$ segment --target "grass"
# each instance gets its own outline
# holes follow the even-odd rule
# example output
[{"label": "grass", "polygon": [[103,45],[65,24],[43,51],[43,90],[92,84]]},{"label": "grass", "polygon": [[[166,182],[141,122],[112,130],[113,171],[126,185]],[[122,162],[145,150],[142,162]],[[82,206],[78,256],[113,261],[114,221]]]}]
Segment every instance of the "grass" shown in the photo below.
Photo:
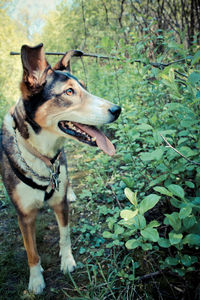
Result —
[{"label": "grass", "polygon": [[[71,274],[63,275],[60,270],[59,245],[59,237],[57,224],[53,212],[47,205],[39,212],[37,220],[37,244],[44,270],[44,276],[46,284],[46,288],[43,294],[39,296],[35,296],[27,291],[29,272],[27,264],[26,256],[21,235],[17,223],[16,213],[8,198],[5,195],[3,186],[1,183],[0,200],[0,293],[0,300],[14,299],[12,300],[27,299],[45,300],[52,299],[102,300],[106,299],[121,300],[144,299],[198,299],[196,295],[198,290],[193,288],[197,285],[198,278],[194,278],[187,276],[184,278],[160,271],[157,262],[160,258],[155,254],[148,255],[148,253],[141,255],[141,250],[129,251],[123,246],[108,247],[108,242],[102,236],[102,232],[107,229],[105,220],[108,216],[106,209],[108,202],[101,189],[98,194],[96,201],[89,199],[89,195],[79,198],[71,207],[70,217],[73,254],[77,263],[77,268],[75,272]],[[76,194],[83,190],[83,170],[82,165],[87,164],[88,157],[82,155],[83,151],[81,147],[77,149],[77,157],[81,162],[81,166],[75,175],[72,169],[76,170],[75,166],[71,165],[69,160],[69,169],[73,176]],[[116,201],[111,207],[117,206]],[[139,269],[136,262],[139,262]],[[114,197],[111,192],[110,197]],[[112,211],[109,207],[108,212]]]}]

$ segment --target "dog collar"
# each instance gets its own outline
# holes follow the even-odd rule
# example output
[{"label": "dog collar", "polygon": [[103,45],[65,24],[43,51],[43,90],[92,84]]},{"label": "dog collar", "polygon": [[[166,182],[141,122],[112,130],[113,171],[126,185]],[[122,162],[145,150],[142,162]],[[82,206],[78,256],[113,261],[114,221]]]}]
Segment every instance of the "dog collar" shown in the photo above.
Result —
[{"label": "dog collar", "polygon": [[47,192],[51,189],[55,190],[59,190],[59,186],[60,180],[59,182],[60,166],[60,157],[62,152],[60,149],[58,152],[55,156],[51,159],[44,155],[43,155],[27,141],[23,140],[22,139],[22,143],[25,148],[32,154],[37,157],[44,162],[49,169],[49,178],[50,180],[49,185],[47,188]]}]

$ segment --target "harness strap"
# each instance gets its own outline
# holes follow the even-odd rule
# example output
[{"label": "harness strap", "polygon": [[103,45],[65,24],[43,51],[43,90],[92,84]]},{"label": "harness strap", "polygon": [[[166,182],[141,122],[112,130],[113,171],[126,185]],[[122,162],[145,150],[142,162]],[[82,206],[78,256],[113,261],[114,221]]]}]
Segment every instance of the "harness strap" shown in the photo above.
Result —
[{"label": "harness strap", "polygon": [[13,164],[12,160],[6,155],[9,161],[11,167],[16,176],[23,182],[31,187],[35,189],[40,189],[38,190],[46,191],[46,190],[48,186],[46,184],[45,186],[41,185],[40,185],[35,182],[30,178],[26,177],[25,175],[20,172],[19,171]]},{"label": "harness strap", "polygon": [[[39,189],[37,190],[45,191],[44,201],[45,201],[49,200],[52,196],[56,189],[58,190],[59,182],[58,178],[60,173],[60,166],[59,159],[61,155],[62,151],[60,151],[51,159],[39,153],[36,149],[31,146],[31,144],[23,141],[23,146],[31,153],[35,156],[42,160],[47,166],[50,170],[50,183],[47,185],[41,185],[37,183],[32,179],[28,177],[25,176],[15,165],[9,156],[5,148],[5,153],[7,157],[11,167],[14,173],[22,182],[31,187],[34,189]],[[57,165],[55,163],[58,161]],[[4,148],[3,145],[2,143],[2,147]]]},{"label": "harness strap", "polygon": [[[50,182],[49,186],[46,187],[45,200],[46,201],[47,200],[53,195],[54,191],[59,189],[59,181],[58,176],[59,178],[60,168],[59,159],[61,155],[62,151],[60,151],[51,159],[50,159],[46,156],[41,154],[38,150],[31,145],[28,141],[22,140],[22,143],[25,148],[32,154],[37,157],[41,160],[46,164],[50,171]],[[57,162],[58,160],[58,164]]]},{"label": "harness strap", "polygon": [[40,185],[35,182],[30,178],[27,177],[18,170],[13,164],[11,159],[6,155],[9,161],[11,167],[16,176],[24,183],[29,186],[33,188],[34,189],[38,189],[42,191],[45,191],[44,200],[44,201],[48,201],[51,198],[55,191],[55,187],[53,187],[48,193],[47,191],[47,187],[48,189],[49,185]]},{"label": "harness strap", "polygon": [[47,156],[43,155],[27,141],[26,141],[23,139],[22,138],[22,143],[25,148],[32,154],[42,160],[48,167],[52,167],[53,163],[58,159],[59,159],[60,155],[61,155],[61,151],[59,151],[53,159],[49,159]]}]

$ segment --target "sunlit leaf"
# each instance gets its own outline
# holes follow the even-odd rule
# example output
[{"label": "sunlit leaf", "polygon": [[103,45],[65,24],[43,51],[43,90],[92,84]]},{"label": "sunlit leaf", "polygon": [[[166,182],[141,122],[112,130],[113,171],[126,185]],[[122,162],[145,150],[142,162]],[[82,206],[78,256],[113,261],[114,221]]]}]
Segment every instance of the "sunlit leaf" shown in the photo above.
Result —
[{"label": "sunlit leaf", "polygon": [[151,194],[149,195],[142,200],[140,204],[139,210],[142,215],[146,212],[151,209],[157,204],[161,197],[155,194]]}]

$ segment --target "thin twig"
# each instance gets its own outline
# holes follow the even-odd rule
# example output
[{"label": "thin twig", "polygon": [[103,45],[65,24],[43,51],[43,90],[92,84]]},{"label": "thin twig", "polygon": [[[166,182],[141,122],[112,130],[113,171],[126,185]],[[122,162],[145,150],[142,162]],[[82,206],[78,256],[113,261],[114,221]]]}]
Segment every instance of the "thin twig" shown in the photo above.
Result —
[{"label": "thin twig", "polygon": [[[122,59],[112,56],[108,56],[96,54],[86,53],[82,52],[82,55],[80,56],[91,57],[103,59],[113,59],[120,60]],[[67,53],[65,52],[45,52],[45,55],[56,55],[61,56],[59,55],[64,55]],[[12,51],[11,50],[10,55],[21,55],[21,53],[20,52],[16,52]]]},{"label": "thin twig", "polygon": [[116,195],[111,185],[109,184],[106,186],[111,189],[109,190],[111,190],[114,197],[120,209],[122,209],[123,208]]},{"label": "thin twig", "polygon": [[[176,63],[182,62],[188,60],[186,59],[190,59],[189,57],[177,60],[167,63],[163,63],[151,62],[147,63],[142,60],[134,60],[125,58],[121,58],[113,56],[108,56],[96,54],[90,53],[85,53],[81,51],[79,51],[83,53],[81,53],[80,57],[84,56],[87,57],[92,57],[102,59],[114,59],[118,61],[127,62],[129,61],[131,64],[136,63],[141,63],[144,65],[150,65],[156,68],[158,68],[162,70],[166,67]],[[45,55],[64,55],[67,53],[65,52],[45,52]],[[10,55],[20,55],[20,52],[16,52],[12,51],[11,50]],[[181,75],[186,77],[186,75],[182,74]]]},{"label": "thin twig", "polygon": [[87,75],[87,74],[84,62],[81,56],[81,61],[84,73],[85,81],[84,83],[86,87],[86,90],[88,88]]},{"label": "thin twig", "polygon": [[200,166],[200,163],[193,161],[189,159],[178,151],[177,149],[172,146],[162,134],[160,134],[160,135],[166,143],[168,145],[165,147],[168,147],[172,149],[182,157],[190,163],[193,164]]},{"label": "thin twig", "polygon": [[157,272],[149,273],[151,274],[146,274],[142,276],[140,276],[140,277],[136,279],[136,281],[140,281],[148,279],[159,275],[163,273],[164,272],[158,271]]},{"label": "thin twig", "polygon": [[85,15],[85,9],[83,0],[82,0],[81,4],[82,10],[82,16],[84,27],[84,43],[82,48],[84,48],[86,46],[87,34],[86,22]]}]

